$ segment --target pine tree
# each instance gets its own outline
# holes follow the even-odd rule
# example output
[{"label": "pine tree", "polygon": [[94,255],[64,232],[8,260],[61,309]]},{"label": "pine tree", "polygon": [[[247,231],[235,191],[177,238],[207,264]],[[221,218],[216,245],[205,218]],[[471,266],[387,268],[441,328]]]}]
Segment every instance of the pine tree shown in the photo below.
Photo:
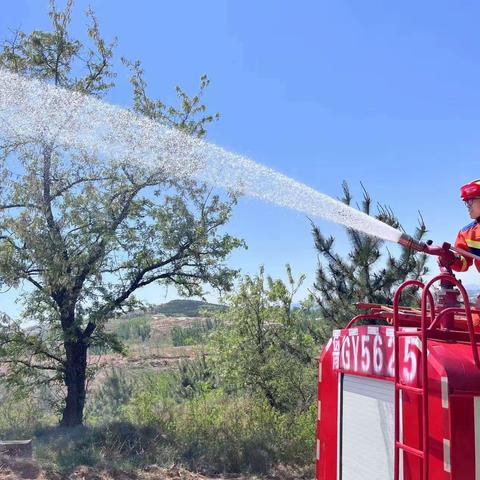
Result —
[{"label": "pine tree", "polygon": [[[396,257],[388,248],[383,240],[350,229],[346,229],[351,249],[345,257],[339,254],[334,250],[335,237],[325,237],[318,227],[312,223],[315,246],[318,252],[318,263],[314,291],[320,310],[322,318],[330,322],[332,327],[342,327],[358,313],[355,303],[392,304],[395,289],[407,279],[421,280],[428,270],[426,265],[427,255],[399,246],[400,252]],[[378,204],[376,212],[373,216],[385,223],[403,231],[399,221],[389,206]],[[363,198],[359,209],[372,216],[372,199],[363,186]],[[428,231],[421,216],[413,237],[418,240],[422,240]],[[346,205],[351,205],[352,197],[347,183],[343,182],[343,195],[341,199]],[[409,297],[402,301],[406,304],[414,305],[417,299],[411,289]]]}]

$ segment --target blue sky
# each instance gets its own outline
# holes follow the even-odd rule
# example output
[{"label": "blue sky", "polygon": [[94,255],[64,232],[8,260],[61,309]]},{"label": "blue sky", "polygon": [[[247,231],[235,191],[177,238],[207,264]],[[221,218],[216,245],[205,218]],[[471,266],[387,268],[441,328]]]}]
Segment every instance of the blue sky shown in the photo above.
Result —
[{"label": "blue sky", "polygon": [[[359,200],[362,181],[375,200],[392,206],[407,231],[413,232],[420,209],[435,242],[454,241],[458,229],[470,221],[458,194],[459,186],[480,176],[480,36],[478,29],[480,6],[477,2],[415,1],[394,2],[366,1],[271,0],[257,1],[126,1],[77,0],[72,30],[83,37],[85,19],[82,13],[90,4],[96,12],[105,38],[118,37],[117,54],[143,61],[151,95],[173,102],[175,85],[179,84],[193,94],[203,73],[208,74],[212,83],[205,100],[212,112],[220,112],[221,120],[209,128],[208,140],[245,155],[333,197],[340,196],[342,180],[348,181]],[[253,274],[261,263],[271,275],[282,276],[285,263],[290,262],[295,272],[308,274],[306,286],[312,284],[316,262],[309,222],[303,215],[249,198],[242,198],[227,231],[244,238],[250,249],[233,254],[230,264]],[[48,27],[47,0],[19,0],[3,3],[0,19],[1,37],[8,35],[8,28],[39,29]],[[130,95],[126,70],[119,70],[118,88],[107,97],[110,102],[130,106]],[[341,227],[318,220],[325,233],[337,236],[340,251],[346,251],[346,241]],[[142,296],[156,304],[176,295],[152,286]],[[14,293],[2,295],[5,311],[14,312]],[[479,283],[479,274],[473,270],[462,276],[467,283]]]}]

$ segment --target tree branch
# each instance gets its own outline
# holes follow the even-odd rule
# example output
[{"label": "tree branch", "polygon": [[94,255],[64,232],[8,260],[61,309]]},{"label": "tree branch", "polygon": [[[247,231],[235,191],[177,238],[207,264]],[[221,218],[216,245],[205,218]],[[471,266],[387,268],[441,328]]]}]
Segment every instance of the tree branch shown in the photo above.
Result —
[{"label": "tree branch", "polygon": [[27,361],[19,359],[9,360],[2,360],[4,359],[0,360],[0,364],[19,364],[23,365],[27,367],[42,370],[57,371],[63,371],[63,368],[45,365],[31,363]]}]

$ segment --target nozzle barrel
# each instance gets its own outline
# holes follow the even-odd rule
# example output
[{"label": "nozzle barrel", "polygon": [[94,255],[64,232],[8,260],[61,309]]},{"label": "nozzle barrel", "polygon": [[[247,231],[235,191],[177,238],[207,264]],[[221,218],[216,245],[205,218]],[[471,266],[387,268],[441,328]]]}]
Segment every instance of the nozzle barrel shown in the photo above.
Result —
[{"label": "nozzle barrel", "polygon": [[398,242],[400,244],[410,249],[412,249],[421,252],[425,252],[429,249],[428,248],[427,244],[418,241],[412,237],[406,234],[402,234]]}]

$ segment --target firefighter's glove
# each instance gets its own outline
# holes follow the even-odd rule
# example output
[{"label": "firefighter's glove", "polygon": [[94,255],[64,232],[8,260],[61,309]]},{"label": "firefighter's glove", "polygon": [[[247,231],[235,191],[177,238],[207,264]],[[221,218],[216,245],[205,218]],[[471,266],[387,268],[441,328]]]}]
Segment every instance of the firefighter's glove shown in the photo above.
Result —
[{"label": "firefighter's glove", "polygon": [[445,268],[449,269],[459,258],[457,255],[452,252],[452,251],[448,250],[438,258],[438,265]]}]

